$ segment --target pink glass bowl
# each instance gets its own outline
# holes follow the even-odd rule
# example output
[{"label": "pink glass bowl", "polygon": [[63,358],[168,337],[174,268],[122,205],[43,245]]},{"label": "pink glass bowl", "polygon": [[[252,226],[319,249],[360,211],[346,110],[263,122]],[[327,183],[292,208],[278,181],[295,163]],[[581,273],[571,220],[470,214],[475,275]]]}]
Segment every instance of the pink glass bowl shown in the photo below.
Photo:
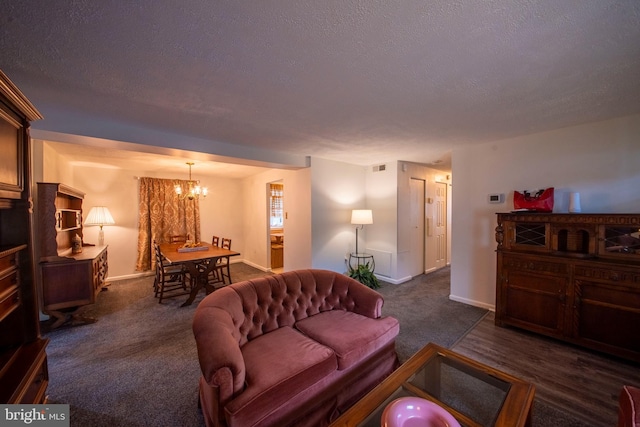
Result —
[{"label": "pink glass bowl", "polygon": [[416,397],[402,397],[391,402],[384,410],[381,419],[381,427],[460,427],[460,425],[452,415],[440,406],[428,400]]}]

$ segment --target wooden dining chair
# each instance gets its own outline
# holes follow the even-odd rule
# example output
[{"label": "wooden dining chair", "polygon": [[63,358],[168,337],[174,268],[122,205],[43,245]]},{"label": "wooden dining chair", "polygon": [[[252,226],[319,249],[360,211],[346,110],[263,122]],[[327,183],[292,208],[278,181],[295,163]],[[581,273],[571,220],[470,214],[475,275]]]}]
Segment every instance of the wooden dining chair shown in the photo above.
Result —
[{"label": "wooden dining chair", "polygon": [[[215,269],[217,273],[219,278],[223,284],[231,284],[230,265],[230,257],[226,256],[219,259]],[[226,249],[231,250],[231,239],[226,238],[222,238],[220,247]]]},{"label": "wooden dining chair", "polygon": [[169,242],[172,243],[185,243],[187,240],[187,235],[171,235],[169,238]]},{"label": "wooden dining chair", "polygon": [[[210,270],[208,277],[208,284],[214,286],[214,288],[216,284],[225,284],[224,278],[226,277],[230,280],[227,270],[223,276],[224,265],[228,265],[228,257],[217,259],[215,267]],[[231,240],[229,239],[224,239],[214,235],[212,238],[212,245],[218,247],[222,247],[230,250]]]},{"label": "wooden dining chair", "polygon": [[154,242],[154,254],[156,263],[154,285],[155,297],[159,298],[159,304],[165,298],[187,295],[189,292],[187,288],[187,277],[182,265],[175,265],[169,264],[162,254],[158,244]]}]

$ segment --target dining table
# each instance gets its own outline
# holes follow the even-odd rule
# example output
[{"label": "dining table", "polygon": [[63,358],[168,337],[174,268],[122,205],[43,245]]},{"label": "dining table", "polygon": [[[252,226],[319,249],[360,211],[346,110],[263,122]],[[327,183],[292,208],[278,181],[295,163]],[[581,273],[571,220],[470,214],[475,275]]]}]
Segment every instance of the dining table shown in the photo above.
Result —
[{"label": "dining table", "polygon": [[204,288],[208,294],[216,288],[209,284],[208,277],[211,272],[215,267],[219,259],[226,257],[238,256],[241,253],[234,251],[219,247],[206,242],[201,242],[192,247],[185,247],[185,243],[164,243],[159,245],[161,253],[169,264],[181,264],[185,266],[190,276],[194,279],[188,299],[181,305],[184,307],[192,304],[200,290]]}]

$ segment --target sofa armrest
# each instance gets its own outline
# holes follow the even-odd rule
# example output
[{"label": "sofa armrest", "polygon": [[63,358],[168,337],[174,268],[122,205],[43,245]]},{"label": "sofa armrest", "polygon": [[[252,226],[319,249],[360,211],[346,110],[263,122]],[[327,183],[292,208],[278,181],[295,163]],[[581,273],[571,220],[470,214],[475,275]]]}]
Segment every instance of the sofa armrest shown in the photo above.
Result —
[{"label": "sofa armrest", "polygon": [[200,305],[196,311],[193,322],[193,331],[197,346],[199,361],[203,377],[207,384],[218,389],[221,407],[237,393],[241,391],[244,387],[246,372],[244,360],[240,348],[238,340],[234,335],[235,328],[230,314],[226,311],[217,307],[209,307]]},{"label": "sofa armrest", "polygon": [[348,291],[349,295],[353,299],[354,307],[349,311],[365,316],[376,319],[382,316],[382,309],[384,301],[382,296],[374,290],[347,276],[343,276],[350,281]]}]

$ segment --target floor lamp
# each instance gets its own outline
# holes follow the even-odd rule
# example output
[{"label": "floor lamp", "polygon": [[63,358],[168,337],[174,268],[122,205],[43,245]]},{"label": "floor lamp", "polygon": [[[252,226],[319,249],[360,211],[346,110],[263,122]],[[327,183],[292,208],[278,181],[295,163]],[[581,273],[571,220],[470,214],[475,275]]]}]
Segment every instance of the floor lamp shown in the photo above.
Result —
[{"label": "floor lamp", "polygon": [[85,221],[84,225],[97,225],[100,227],[98,241],[98,246],[104,246],[104,238],[103,225],[114,225],[115,222],[107,207],[101,206],[97,206],[91,208],[87,217]]},{"label": "floor lamp", "polygon": [[372,210],[352,210],[351,224],[356,225],[356,244],[355,249],[356,247],[355,253],[358,254],[358,230],[363,228],[366,224],[373,224]]}]

